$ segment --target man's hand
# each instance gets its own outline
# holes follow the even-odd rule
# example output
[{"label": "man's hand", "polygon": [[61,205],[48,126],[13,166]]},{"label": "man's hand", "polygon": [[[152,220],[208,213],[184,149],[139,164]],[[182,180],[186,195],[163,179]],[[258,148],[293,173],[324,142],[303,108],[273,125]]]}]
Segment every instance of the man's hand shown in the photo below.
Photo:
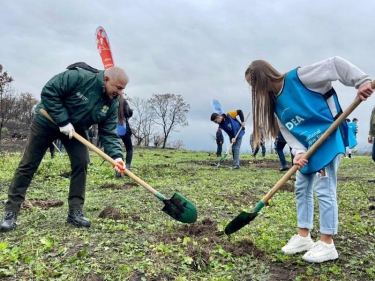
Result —
[{"label": "man's hand", "polygon": [[125,169],[125,163],[124,163],[122,158],[118,158],[116,159],[115,160],[116,163],[117,161],[116,165],[113,166],[113,167],[117,173],[123,174]]},{"label": "man's hand", "polygon": [[69,139],[71,139],[73,135],[74,128],[72,124],[70,123],[68,123],[68,124],[62,127],[59,127],[61,133],[65,134],[65,135],[69,136]]},{"label": "man's hand", "polygon": [[302,157],[305,153],[299,153],[294,157],[293,162],[293,164],[298,165],[298,170],[301,170],[308,162],[308,160],[306,159],[301,159]]},{"label": "man's hand", "polygon": [[373,143],[373,139],[372,136],[368,136],[368,143],[372,144]]}]

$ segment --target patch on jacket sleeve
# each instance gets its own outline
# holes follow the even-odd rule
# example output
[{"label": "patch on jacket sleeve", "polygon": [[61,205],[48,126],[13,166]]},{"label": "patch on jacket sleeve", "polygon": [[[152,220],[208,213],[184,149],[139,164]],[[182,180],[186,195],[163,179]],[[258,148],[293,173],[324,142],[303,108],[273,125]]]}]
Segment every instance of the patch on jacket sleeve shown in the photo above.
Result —
[{"label": "patch on jacket sleeve", "polygon": [[100,113],[101,116],[106,116],[106,114],[108,111],[109,107],[106,105],[104,105],[101,110]]}]

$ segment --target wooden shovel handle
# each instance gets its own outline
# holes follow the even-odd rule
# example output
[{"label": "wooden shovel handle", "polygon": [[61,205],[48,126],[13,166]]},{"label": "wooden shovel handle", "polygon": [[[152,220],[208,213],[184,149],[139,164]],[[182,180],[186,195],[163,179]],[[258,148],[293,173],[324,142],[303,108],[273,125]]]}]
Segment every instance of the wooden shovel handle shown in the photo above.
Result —
[{"label": "wooden shovel handle", "polygon": [[[90,149],[92,150],[114,166],[118,163],[117,162],[101,150],[74,131],[73,132],[73,137],[82,143]],[[165,197],[156,190],[149,185],[131,172],[127,169],[125,169],[124,172],[127,175],[142,186],[148,190],[161,200],[165,200]],[[39,111],[41,114],[52,122],[56,124],[50,116],[44,109],[40,109]],[[161,198],[164,197],[164,199]]]},{"label": "wooden shovel handle", "polygon": [[[332,124],[325,132],[307,151],[302,158],[304,159],[308,159],[326,139],[337,129],[340,125],[354,110],[361,102],[360,97],[359,99],[358,95],[352,103]],[[275,185],[261,200],[263,203],[267,203],[270,198],[277,192],[280,187],[284,185],[287,180],[298,170],[298,165],[293,165],[288,171]],[[371,84],[372,88],[375,89],[375,80],[373,80]]]}]

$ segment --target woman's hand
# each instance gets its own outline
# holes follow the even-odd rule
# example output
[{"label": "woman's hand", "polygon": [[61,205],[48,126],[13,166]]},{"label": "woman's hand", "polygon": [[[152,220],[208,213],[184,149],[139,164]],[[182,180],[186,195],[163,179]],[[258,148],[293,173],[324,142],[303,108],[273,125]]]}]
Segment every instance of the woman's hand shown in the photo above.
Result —
[{"label": "woman's hand", "polygon": [[362,86],[358,88],[357,96],[363,101],[370,97],[373,92],[373,90],[371,86],[371,83],[366,83],[368,84],[362,85]]},{"label": "woman's hand", "polygon": [[302,157],[305,153],[299,153],[294,157],[293,162],[293,164],[298,165],[298,170],[301,170],[308,162],[308,160],[306,159],[301,159]]}]

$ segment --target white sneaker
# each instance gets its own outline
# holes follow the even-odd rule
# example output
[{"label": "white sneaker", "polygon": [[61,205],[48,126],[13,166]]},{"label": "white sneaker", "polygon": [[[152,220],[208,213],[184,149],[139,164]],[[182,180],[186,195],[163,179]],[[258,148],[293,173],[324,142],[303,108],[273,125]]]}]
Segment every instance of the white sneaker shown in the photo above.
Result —
[{"label": "white sneaker", "polygon": [[313,246],[314,242],[311,238],[310,233],[307,237],[303,237],[298,234],[292,236],[288,243],[284,246],[283,246],[281,250],[286,254],[293,254],[301,252],[310,250]]},{"label": "white sneaker", "polygon": [[328,244],[322,241],[317,241],[309,251],[305,253],[302,259],[308,262],[315,263],[319,263],[331,260],[334,260],[338,258],[338,252],[337,252],[333,242],[331,243],[333,244]]}]

